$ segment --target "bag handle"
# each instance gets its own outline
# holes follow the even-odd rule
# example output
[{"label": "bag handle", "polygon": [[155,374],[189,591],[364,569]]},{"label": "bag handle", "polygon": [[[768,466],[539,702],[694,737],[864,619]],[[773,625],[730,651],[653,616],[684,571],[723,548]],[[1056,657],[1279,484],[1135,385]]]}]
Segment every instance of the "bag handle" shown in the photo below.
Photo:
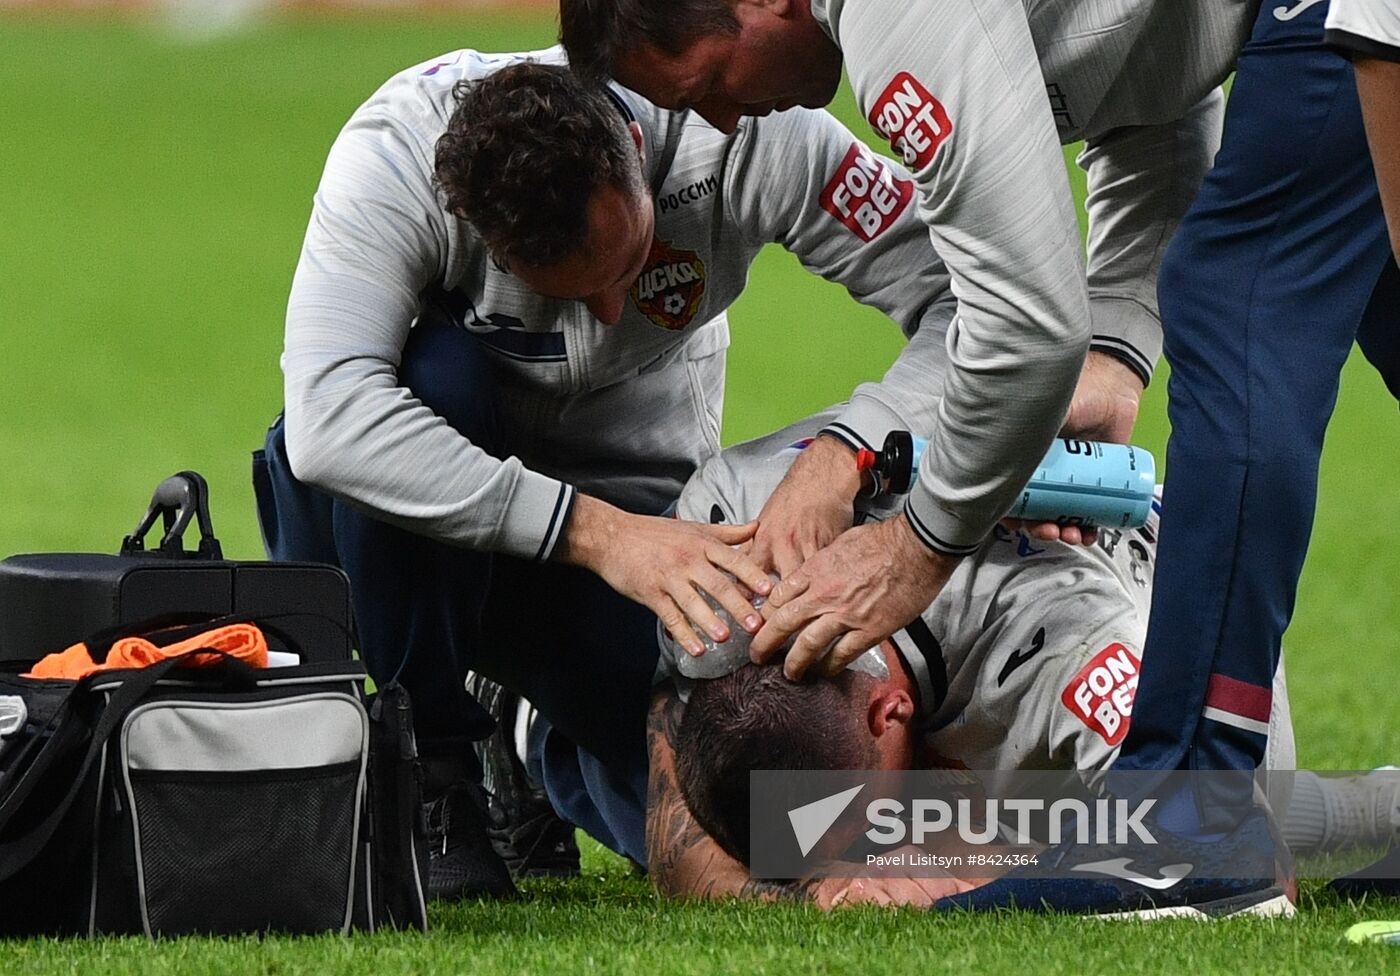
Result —
[{"label": "bag handle", "polygon": [[[159,514],[162,520],[164,533],[156,550],[148,554],[176,558],[223,559],[221,545],[214,535],[208,503],[208,483],[199,473],[187,470],[171,476],[158,485],[146,512],[134,531],[123,539],[120,555],[132,555],[146,552],[144,540]],[[198,549],[194,552],[185,551],[182,537],[193,519],[197,521],[200,534]]]},{"label": "bag handle", "polygon": [[[87,750],[66,795],[45,819],[21,838],[0,845],[0,882],[8,881],[32,861],[50,841],[82,790],[88,775],[115,730],[134,707],[172,670],[187,659],[198,654],[213,654],[224,658],[224,665],[242,681],[256,685],[257,670],[223,652],[212,649],[200,649],[172,657],[134,673],[112,694],[90,738]],[[29,772],[41,776],[44,768],[52,764],[54,756],[41,754]],[[7,810],[0,806],[0,834],[20,805],[13,801]],[[99,673],[83,679],[78,685],[85,690],[97,679],[110,678],[110,673]]]}]

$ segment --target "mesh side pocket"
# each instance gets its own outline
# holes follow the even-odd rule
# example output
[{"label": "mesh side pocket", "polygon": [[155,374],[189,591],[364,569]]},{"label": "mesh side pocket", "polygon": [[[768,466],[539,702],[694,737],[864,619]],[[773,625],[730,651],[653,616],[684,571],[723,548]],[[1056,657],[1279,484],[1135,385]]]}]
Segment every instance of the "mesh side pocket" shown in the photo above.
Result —
[{"label": "mesh side pocket", "polygon": [[350,762],[317,768],[242,772],[129,771],[141,894],[151,934],[339,931],[345,924],[350,896],[359,804],[360,763]]}]

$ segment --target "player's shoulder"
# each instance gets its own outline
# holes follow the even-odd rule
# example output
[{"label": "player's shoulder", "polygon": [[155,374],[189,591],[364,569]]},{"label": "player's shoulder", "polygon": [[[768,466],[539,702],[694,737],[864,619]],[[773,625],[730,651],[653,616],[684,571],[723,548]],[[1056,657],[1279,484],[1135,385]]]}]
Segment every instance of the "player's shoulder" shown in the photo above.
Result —
[{"label": "player's shoulder", "polygon": [[833,407],[766,435],[731,446],[705,460],[688,481],[681,494],[677,509],[679,517],[688,521],[743,523],[755,518],[798,456],[813,442],[820,430],[836,416],[837,407]]},{"label": "player's shoulder", "polygon": [[839,46],[840,42],[838,32],[840,17],[844,5],[844,0],[810,0],[809,8],[812,16],[824,32]]},{"label": "player's shoulder", "polygon": [[384,82],[357,110],[351,121],[368,122],[423,130],[422,134],[435,140],[445,128],[455,106],[455,90],[459,84],[485,78],[507,66],[527,61],[561,65],[566,63],[562,49],[557,46],[543,50],[506,53],[490,53],[467,49],[448,52],[402,69]]}]

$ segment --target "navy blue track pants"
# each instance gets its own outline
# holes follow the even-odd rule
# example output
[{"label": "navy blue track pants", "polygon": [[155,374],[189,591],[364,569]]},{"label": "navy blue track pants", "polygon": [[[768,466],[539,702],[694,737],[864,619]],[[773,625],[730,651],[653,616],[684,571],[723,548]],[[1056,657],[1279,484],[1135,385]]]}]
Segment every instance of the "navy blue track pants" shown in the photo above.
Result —
[{"label": "navy blue track pants", "polygon": [[1171,365],[1167,480],[1150,627],[1132,723],[1117,769],[1253,769],[1262,760],[1274,675],[1314,518],[1319,456],[1338,390],[1339,374],[1355,339],[1395,392],[1400,395],[1400,276],[1392,259],[1349,63],[1321,45],[1327,4],[1298,0],[1285,6],[1266,1],[1240,60],[1227,111],[1224,147],[1165,257],[1159,288],[1167,360]]}]

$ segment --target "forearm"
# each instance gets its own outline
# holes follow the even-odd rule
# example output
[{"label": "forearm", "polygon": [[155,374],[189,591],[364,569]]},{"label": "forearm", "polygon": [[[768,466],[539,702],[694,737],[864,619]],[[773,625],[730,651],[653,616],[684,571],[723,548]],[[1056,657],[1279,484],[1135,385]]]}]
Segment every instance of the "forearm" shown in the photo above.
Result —
[{"label": "forearm", "polygon": [[475,445],[404,387],[396,374],[394,337],[381,338],[382,327],[361,320],[372,294],[359,295],[350,284],[315,275],[297,280],[289,312],[287,348],[284,357],[288,456],[299,479],[355,503],[387,522],[446,543],[535,559],[548,557],[574,493],[571,487],[526,468],[518,459],[499,460]]},{"label": "forearm", "polygon": [[[1087,351],[1091,330],[1083,267],[1062,162],[1057,175],[1046,177],[1048,199],[1037,206],[1009,191],[1005,210],[992,219],[1007,225],[994,246],[982,241],[973,221],[966,228],[950,222],[942,226],[943,251],[950,267],[966,267],[958,292],[959,308],[946,345],[947,359],[935,424],[907,510],[922,542],[949,555],[964,555],[978,546],[994,523],[1008,511],[1063,423]],[[1040,212],[1041,227],[1021,227],[1011,212]],[[989,265],[989,252],[1006,257],[1006,269],[1000,272]],[[1055,203],[1063,192],[1065,210]],[[1023,247],[1035,252],[1021,257]]]},{"label": "forearm", "polygon": [[1355,73],[1371,152],[1394,253],[1400,261],[1400,63],[1365,57],[1355,59]]},{"label": "forearm", "polygon": [[[671,836],[661,843],[691,845],[683,853],[673,850],[655,851],[649,855],[649,873],[654,889],[662,896],[681,899],[717,899],[729,897],[748,897],[755,893],[755,884],[742,864],[727,855],[709,838],[689,838]],[[648,845],[651,849],[651,827],[649,823]]]},{"label": "forearm", "polygon": [[662,896],[681,899],[747,898],[765,901],[813,901],[820,882],[814,879],[785,882],[754,879],[743,864],[725,852],[692,818],[675,782],[673,768],[654,766],[651,772],[651,791],[653,799],[649,801],[647,827],[648,872],[654,888]]},{"label": "forearm", "polygon": [[558,544],[552,555],[555,560],[596,572],[604,560],[609,541],[615,540],[626,514],[611,504],[580,492],[576,497]]},{"label": "forearm", "polygon": [[664,865],[663,870],[650,872],[653,885],[658,894],[668,898],[711,900],[739,898],[770,902],[816,902],[820,880],[772,881],[752,878],[745,867],[722,852],[714,842],[710,840],[711,851],[693,850],[677,863]]},{"label": "forearm", "polygon": [[[1088,295],[1074,206],[1025,13],[1018,4],[907,5],[887,0],[844,6],[840,23],[843,49],[862,110],[901,155],[920,187],[918,207],[959,302],[950,328],[942,393],[916,490],[910,495],[910,522],[924,544],[954,556],[974,550],[1024,486],[1064,419],[1091,335]],[[985,66],[971,75],[960,67],[968,62]]]},{"label": "forearm", "polygon": [[1063,424],[1084,362],[1088,344],[1087,311],[1084,307],[1082,325],[1066,330],[1018,330],[1005,321],[998,326],[980,324],[981,336],[964,327],[949,345],[952,351],[946,385],[916,483],[905,505],[910,524],[923,544],[947,557],[960,557],[975,551],[994,524],[1008,512]]},{"label": "forearm", "polygon": [[1088,141],[1077,161],[1087,175],[1088,252],[1087,271],[1093,331],[1092,348],[1124,361],[1145,383],[1149,382],[1163,343],[1156,296],[1158,272],[1168,242],[1197,193],[1219,147],[1224,95],[1217,90],[1178,120],[1161,125],[1118,128]]},{"label": "forearm", "polygon": [[854,449],[864,447],[878,451],[890,430],[906,429],[925,437],[935,425],[946,379],[948,330],[957,309],[956,299],[948,292],[926,310],[920,325],[895,361],[879,381],[865,383],[857,387],[846,406],[828,429]]}]

